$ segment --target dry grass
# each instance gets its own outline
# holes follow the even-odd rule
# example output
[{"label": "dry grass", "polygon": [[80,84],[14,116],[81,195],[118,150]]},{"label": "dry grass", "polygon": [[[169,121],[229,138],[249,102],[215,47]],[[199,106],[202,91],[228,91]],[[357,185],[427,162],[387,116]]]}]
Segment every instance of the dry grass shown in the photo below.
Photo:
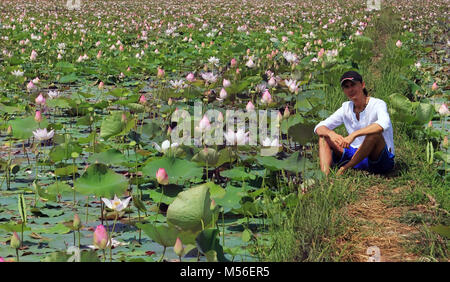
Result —
[{"label": "dry grass", "polygon": [[396,221],[410,209],[409,207],[388,207],[382,200],[382,193],[385,188],[383,185],[377,185],[369,188],[359,201],[345,207],[343,211],[344,215],[354,220],[355,224],[350,227],[342,238],[340,238],[338,245],[340,249],[347,253],[341,260],[348,261],[364,262],[368,261],[369,256],[366,252],[368,247],[376,246],[380,249],[381,257],[381,261],[388,262],[411,261],[419,261],[419,256],[409,253],[402,247],[406,237],[419,232],[416,228]]}]

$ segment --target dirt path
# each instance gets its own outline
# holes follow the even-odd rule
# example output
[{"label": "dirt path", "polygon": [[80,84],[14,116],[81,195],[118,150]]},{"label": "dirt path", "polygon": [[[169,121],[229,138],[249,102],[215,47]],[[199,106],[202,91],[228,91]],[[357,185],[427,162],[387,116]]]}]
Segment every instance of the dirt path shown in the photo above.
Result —
[{"label": "dirt path", "polygon": [[[364,195],[355,203],[345,207],[343,211],[345,215],[355,220],[355,223],[338,242],[341,250],[345,249],[347,254],[341,261],[348,261],[367,262],[370,257],[374,257],[375,253],[368,253],[368,248],[374,246],[374,250],[379,250],[380,257],[380,261],[385,262],[414,261],[418,261],[419,257],[406,251],[403,244],[408,236],[419,231],[416,228],[399,222],[398,219],[408,211],[411,207],[389,207],[382,201],[383,197],[382,193],[385,188],[382,184],[370,187],[366,190]],[[393,193],[398,193],[402,188],[394,189]]]}]

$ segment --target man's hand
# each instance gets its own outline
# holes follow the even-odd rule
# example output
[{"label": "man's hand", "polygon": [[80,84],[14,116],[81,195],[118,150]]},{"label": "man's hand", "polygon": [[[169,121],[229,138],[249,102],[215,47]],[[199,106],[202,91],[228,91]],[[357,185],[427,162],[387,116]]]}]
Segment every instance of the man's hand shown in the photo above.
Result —
[{"label": "man's hand", "polygon": [[350,144],[353,142],[356,137],[352,134],[351,134],[346,137],[342,139],[344,139],[343,142],[343,148],[349,148]]},{"label": "man's hand", "polygon": [[339,146],[343,148],[347,148],[343,146],[345,143],[345,138],[342,136],[338,134],[333,131],[331,131],[328,136],[329,136],[330,140]]}]

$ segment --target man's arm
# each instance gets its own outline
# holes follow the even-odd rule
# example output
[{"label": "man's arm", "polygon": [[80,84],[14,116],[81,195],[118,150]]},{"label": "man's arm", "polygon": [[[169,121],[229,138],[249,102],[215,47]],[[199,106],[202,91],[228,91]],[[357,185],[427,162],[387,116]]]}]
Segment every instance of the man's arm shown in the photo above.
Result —
[{"label": "man's arm", "polygon": [[344,139],[343,145],[341,145],[345,148],[348,148],[350,144],[354,141],[354,139],[360,136],[365,136],[371,134],[383,133],[383,129],[378,123],[374,123],[366,127],[355,131],[346,137]]},{"label": "man's arm", "polygon": [[316,132],[319,137],[326,137],[330,138],[330,140],[339,146],[344,148],[343,145],[345,144],[345,140],[344,137],[331,130],[327,127],[323,125],[316,129]]}]

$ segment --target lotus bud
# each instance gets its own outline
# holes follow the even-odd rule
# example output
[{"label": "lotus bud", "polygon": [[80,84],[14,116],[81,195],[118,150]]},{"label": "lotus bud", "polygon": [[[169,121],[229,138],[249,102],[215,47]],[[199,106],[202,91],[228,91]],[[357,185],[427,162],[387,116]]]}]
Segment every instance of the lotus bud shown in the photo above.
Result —
[{"label": "lotus bud", "polygon": [[439,88],[436,82],[434,82],[431,88],[434,92],[435,91]]},{"label": "lotus bud", "polygon": [[262,103],[266,104],[270,104],[272,101],[272,99],[270,94],[268,90],[267,91],[267,88],[263,94],[261,101]]},{"label": "lotus bud", "polygon": [[251,101],[249,101],[246,107],[246,110],[248,111],[252,111],[256,108],[255,107]]},{"label": "lotus bud", "polygon": [[237,60],[234,58],[232,58],[230,63],[231,65],[231,67],[235,67],[237,64]]},{"label": "lotus bud", "polygon": [[164,76],[165,72],[164,70],[158,67],[157,73],[157,77],[160,78],[162,78]]},{"label": "lotus bud", "polygon": [[276,85],[276,81],[275,81],[274,77],[271,77],[268,82],[268,85],[272,87],[274,87]]},{"label": "lotus bud", "polygon": [[227,97],[227,93],[225,89],[223,87],[220,92],[220,99],[222,99],[222,100],[226,98]]},{"label": "lotus bud", "polygon": [[172,128],[169,126],[167,131],[167,135],[170,136],[172,132]]},{"label": "lotus bud", "polygon": [[231,84],[230,80],[224,79],[223,80],[223,87],[226,88],[230,86],[231,86]]},{"label": "lotus bud", "polygon": [[441,116],[445,116],[450,114],[450,112],[448,108],[444,102],[440,107],[438,111]]},{"label": "lotus bud", "polygon": [[0,262],[5,262],[4,258],[2,257],[0,257]]},{"label": "lotus bud", "polygon": [[10,135],[12,134],[12,128],[10,124],[7,129],[7,134]]},{"label": "lotus bud", "polygon": [[79,214],[75,214],[74,216],[73,223],[73,227],[75,230],[79,230],[81,227],[81,221],[78,215]]},{"label": "lotus bud", "polygon": [[174,246],[174,251],[179,257],[183,256],[184,252],[184,248],[180,239],[180,238],[177,237],[176,242]]},{"label": "lotus bud", "polygon": [[21,243],[20,239],[17,233],[15,231],[11,237],[10,244],[10,245],[12,248],[17,249],[20,247]]},{"label": "lotus bud", "polygon": [[284,118],[288,118],[290,116],[290,112],[288,106],[286,106],[283,116]]},{"label": "lotus bud", "polygon": [[156,174],[156,178],[158,183],[162,185],[167,185],[169,183],[169,179],[167,174],[164,168],[159,168]]},{"label": "lotus bud", "polygon": [[447,148],[448,146],[448,136],[445,136],[443,140],[443,144],[442,142],[444,148]]},{"label": "lotus bud", "polygon": [[98,90],[99,88],[100,90],[104,88],[104,83],[101,81],[98,86]]},{"label": "lotus bud", "polygon": [[396,45],[399,49],[400,48],[402,47],[402,43],[399,39],[396,43]]},{"label": "lotus bud", "polygon": [[39,123],[43,120],[42,119],[41,112],[40,111],[36,111],[35,116],[35,121]]},{"label": "lotus bud", "polygon": [[223,122],[224,120],[224,118],[222,112],[219,112],[217,120],[219,122]]},{"label": "lotus bud", "polygon": [[35,100],[36,104],[39,105],[44,105],[46,101],[46,99],[42,96],[44,95],[40,94],[39,95]]},{"label": "lotus bud", "polygon": [[211,200],[210,210],[214,210],[217,206],[217,205],[214,199]]},{"label": "lotus bud", "polygon": [[173,102],[172,98],[169,98],[168,103],[169,107],[170,106],[174,103]]},{"label": "lotus bud", "polygon": [[93,238],[94,244],[97,248],[102,249],[102,250],[106,248],[108,240],[108,236],[105,227],[102,225],[98,225],[94,233],[94,237]]},{"label": "lotus bud", "polygon": [[35,86],[31,80],[27,85],[27,90],[30,91],[35,88]]},{"label": "lotus bud", "polygon": [[432,128],[433,127],[432,122],[433,121],[429,121],[428,126],[430,128]]},{"label": "lotus bud", "polygon": [[125,113],[122,113],[121,119],[122,123],[126,123],[127,121],[127,117]]}]

